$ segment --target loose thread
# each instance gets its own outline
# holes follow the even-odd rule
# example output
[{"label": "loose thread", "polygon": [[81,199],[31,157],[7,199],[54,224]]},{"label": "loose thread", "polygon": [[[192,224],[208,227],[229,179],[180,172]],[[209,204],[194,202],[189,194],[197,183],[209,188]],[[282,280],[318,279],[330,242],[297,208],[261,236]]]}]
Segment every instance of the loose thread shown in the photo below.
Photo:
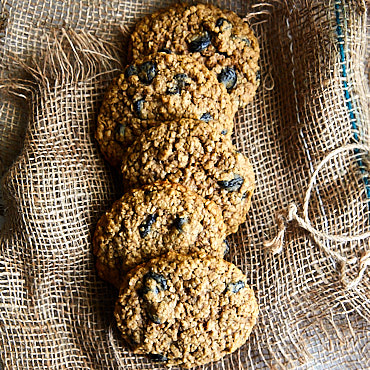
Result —
[{"label": "loose thread", "polygon": [[120,369],[125,369],[125,365],[122,360],[120,356],[120,351],[116,345],[114,339],[113,327],[112,322],[109,326],[108,333],[108,340],[112,347],[113,352],[117,363]]},{"label": "loose thread", "polygon": [[[363,150],[369,153],[369,147],[359,144],[350,144],[342,147],[338,148],[327,155],[319,164],[312,176],[307,190],[305,195],[305,199],[303,209],[303,219],[297,214],[298,210],[296,204],[292,203],[288,206],[288,210],[286,214],[281,213],[277,215],[276,220],[278,227],[278,233],[273,239],[264,242],[264,247],[268,248],[273,254],[278,254],[282,252],[283,248],[286,229],[288,225],[291,221],[295,221],[302,228],[309,232],[317,245],[326,253],[335,259],[339,264],[340,281],[348,289],[356,288],[362,279],[367,267],[370,266],[370,250],[366,251],[362,256],[359,261],[357,257],[347,258],[327,247],[325,243],[321,243],[323,239],[339,242],[347,242],[363,240],[370,237],[370,232],[366,232],[358,235],[352,235],[348,236],[340,235],[333,235],[322,232],[312,226],[308,216],[308,208],[312,190],[317,176],[319,172],[327,162],[340,153],[350,150]],[[346,270],[346,266],[355,264],[359,262],[359,270],[355,278],[351,280],[347,278]]]},{"label": "loose thread", "polygon": [[288,216],[286,217],[281,213],[277,215],[276,221],[278,225],[278,232],[276,236],[271,240],[263,243],[265,247],[271,249],[269,250],[275,254],[279,254],[282,252],[284,243],[285,234],[287,226],[287,223],[292,222],[290,221],[296,220],[297,214],[296,215],[297,210],[297,206],[293,203],[288,206]]},{"label": "loose thread", "polygon": [[346,264],[342,262],[340,269],[341,281],[344,286],[348,289],[352,289],[356,287],[361,281],[365,272],[367,267],[370,266],[370,251],[365,251],[359,261],[359,270],[356,277],[352,280],[347,279],[346,274]]}]

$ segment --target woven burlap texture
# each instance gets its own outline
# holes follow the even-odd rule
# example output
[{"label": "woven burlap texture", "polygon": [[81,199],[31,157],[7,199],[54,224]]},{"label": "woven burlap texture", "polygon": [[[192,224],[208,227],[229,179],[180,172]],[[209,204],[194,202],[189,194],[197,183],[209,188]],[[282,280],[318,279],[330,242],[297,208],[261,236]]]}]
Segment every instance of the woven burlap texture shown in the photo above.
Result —
[{"label": "woven burlap texture", "polygon": [[[117,292],[97,277],[91,250],[91,238],[97,219],[124,190],[120,187],[118,174],[104,162],[93,137],[97,111],[109,81],[124,64],[127,30],[142,16],[170,3],[156,0],[111,2],[89,1],[72,2],[2,0],[0,23],[0,76],[2,80],[0,115],[0,169],[6,218],[0,235],[0,358],[5,369],[141,369],[162,367],[126,350],[115,328],[112,311]],[[369,270],[364,270],[361,281],[349,288],[344,285],[357,276],[364,253],[370,249],[368,239],[339,242],[322,239],[320,248],[311,235],[287,217],[288,205],[295,203],[298,215],[302,215],[305,193],[313,173],[324,158],[335,149],[354,142],[369,147],[369,96],[364,67],[366,48],[366,8],[364,3],[339,1],[264,2],[260,4],[238,0],[220,0],[215,4],[235,11],[249,20],[261,44],[261,85],[253,102],[236,116],[234,144],[250,158],[256,172],[257,187],[247,222],[230,238],[231,248],[228,258],[245,272],[258,297],[260,308],[258,323],[246,345],[220,362],[204,367],[209,369],[274,368],[370,368],[368,344],[370,337]],[[350,149],[337,154],[320,170],[311,193],[308,215],[313,227],[326,233],[356,236],[370,231],[369,155],[367,151]],[[274,254],[263,244],[279,232],[279,226],[286,226],[281,253]],[[348,259],[357,257],[353,264],[342,264],[322,246]]]}]

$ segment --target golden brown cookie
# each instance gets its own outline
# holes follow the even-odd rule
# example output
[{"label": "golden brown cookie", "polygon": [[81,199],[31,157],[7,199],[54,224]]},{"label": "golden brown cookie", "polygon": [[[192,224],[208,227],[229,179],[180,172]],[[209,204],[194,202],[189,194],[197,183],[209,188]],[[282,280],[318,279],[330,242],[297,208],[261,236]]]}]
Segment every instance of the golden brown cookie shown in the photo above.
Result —
[{"label": "golden brown cookie", "polygon": [[160,255],[172,250],[184,254],[202,251],[215,256],[223,256],[227,246],[224,242],[226,234],[221,212],[218,206],[211,201],[205,199],[181,185],[166,183],[156,183],[145,187],[129,191],[120,200],[116,201],[111,209],[98,222],[93,240],[93,251],[97,258],[97,270],[102,278],[119,287],[123,274],[135,266],[149,259]]},{"label": "golden brown cookie", "polygon": [[176,4],[172,6],[145,17],[139,22],[131,36],[130,47],[130,53],[133,61],[145,55],[162,51],[170,53],[190,55],[203,63],[206,67],[217,75],[218,80],[226,86],[235,109],[243,107],[252,100],[259,84],[259,69],[258,62],[260,54],[258,42],[247,22],[243,21],[240,17],[230,10],[222,10],[210,4],[199,4],[195,5],[181,4]]},{"label": "golden brown cookie", "polygon": [[163,123],[144,132],[128,149],[124,156],[122,167],[123,181],[127,187],[137,187],[142,185],[165,180],[183,185],[207,199],[214,201],[222,210],[224,221],[227,227],[227,234],[236,232],[240,224],[244,222],[251,203],[251,199],[255,186],[254,172],[248,159],[242,154],[236,151],[229,137],[223,135],[217,122],[205,122],[189,119],[180,119],[182,120]]},{"label": "golden brown cookie", "polygon": [[183,117],[200,119],[205,121],[218,120],[231,135],[233,127],[233,120],[235,112],[232,107],[229,95],[224,85],[219,83],[216,76],[203,65],[190,56],[160,53],[139,60],[126,68],[124,73],[117,77],[113,82],[105,96],[98,118],[97,128],[95,136],[105,157],[112,165],[116,166],[120,164],[124,153],[128,145],[146,129],[164,121]]},{"label": "golden brown cookie", "polygon": [[246,342],[256,321],[258,313],[258,306],[253,290],[247,285],[247,277],[234,265],[221,259],[204,255],[199,256],[195,255],[187,256],[170,253],[160,258],[155,258],[131,271],[121,288],[115,311],[118,327],[127,343],[135,353],[145,354],[153,360],[171,366],[179,365],[188,368],[216,361],[236,350]]}]

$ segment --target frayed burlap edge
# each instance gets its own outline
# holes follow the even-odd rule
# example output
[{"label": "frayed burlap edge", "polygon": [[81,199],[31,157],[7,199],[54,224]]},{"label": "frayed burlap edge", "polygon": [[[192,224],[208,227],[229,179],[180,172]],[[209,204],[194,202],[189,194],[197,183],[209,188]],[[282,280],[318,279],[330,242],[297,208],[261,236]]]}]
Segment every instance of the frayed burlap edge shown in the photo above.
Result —
[{"label": "frayed burlap edge", "polygon": [[[36,80],[46,82],[44,78],[45,76],[42,71],[43,71],[42,67],[40,70],[39,66],[37,67],[31,67],[31,68],[30,72],[36,75],[35,76]],[[54,82],[57,81],[63,83],[60,79],[61,75],[58,74],[60,73],[53,74],[53,72],[52,70],[50,74],[52,83],[47,84],[41,83],[42,88],[43,87],[45,86],[49,86],[48,88],[52,93],[54,89],[49,87],[53,87],[53,80]],[[120,353],[121,357],[122,355],[124,356],[126,365],[130,365],[131,368],[132,366],[132,364],[129,359],[130,357],[124,350],[120,349]],[[19,222],[22,222],[22,217],[20,217],[20,220],[19,219],[19,217],[13,219],[13,225],[18,225],[18,219],[19,221]],[[300,347],[300,344],[296,347],[298,352],[298,350],[301,350],[303,354],[304,350]],[[70,59],[68,59],[66,64],[65,65],[68,69],[70,64]],[[19,87],[28,86],[28,84],[26,84],[22,85],[22,83],[17,86],[19,89]],[[8,198],[12,198],[11,191],[10,191],[8,195]],[[141,363],[143,367],[145,366],[146,362],[145,361]],[[16,168],[18,164],[19,167],[19,163],[18,160],[15,164],[15,166]],[[27,136],[26,139],[26,143],[28,146],[29,142],[27,142]],[[36,92],[38,93],[38,88],[36,88]],[[89,76],[93,78],[93,74]],[[108,353],[110,353],[110,350],[107,350]],[[70,40],[71,39],[71,35],[69,35]],[[58,77],[54,79],[52,76],[56,77]],[[295,228],[293,227],[291,227],[291,230]],[[324,324],[323,328],[325,329],[325,325]],[[72,60],[74,60],[74,57],[72,57]],[[271,351],[273,352],[273,350],[271,347]],[[33,92],[33,87],[31,89]],[[63,52],[65,53],[65,49]],[[57,63],[56,61],[53,62]],[[78,60],[78,58],[75,59]],[[18,170],[19,170],[19,168],[18,166]],[[12,171],[12,170],[13,169],[9,170]],[[14,188],[13,188],[14,190],[16,189]],[[308,356],[307,360],[309,358]],[[59,76],[59,81],[58,79]]]}]

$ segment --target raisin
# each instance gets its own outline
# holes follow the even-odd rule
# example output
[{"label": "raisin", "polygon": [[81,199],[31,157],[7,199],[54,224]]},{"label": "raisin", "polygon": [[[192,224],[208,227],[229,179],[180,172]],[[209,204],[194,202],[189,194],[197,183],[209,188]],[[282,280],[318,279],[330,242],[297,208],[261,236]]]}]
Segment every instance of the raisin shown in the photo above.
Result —
[{"label": "raisin", "polygon": [[134,111],[138,117],[141,117],[142,115],[142,111],[145,100],[146,99],[139,99],[133,102],[133,107]]},{"label": "raisin", "polygon": [[184,231],[183,230],[183,226],[188,222],[188,218],[186,217],[181,217],[177,216],[174,221],[174,225],[176,229],[180,232]]},{"label": "raisin", "polygon": [[209,33],[206,31],[204,31],[193,36],[193,37],[189,44],[189,51],[192,52],[199,52],[205,49],[209,46],[211,42],[211,38]]},{"label": "raisin", "polygon": [[153,323],[158,324],[162,324],[162,322],[160,318],[157,314],[156,310],[152,306],[148,306],[148,309],[147,307],[146,312],[149,318]]},{"label": "raisin", "polygon": [[134,65],[130,65],[130,67],[129,65],[125,71],[125,77],[128,78],[133,75],[137,75],[138,74],[137,67]]},{"label": "raisin", "polygon": [[182,89],[186,86],[189,86],[189,83],[185,81],[188,79],[188,75],[183,73],[182,74],[178,74],[174,76],[175,84],[175,86],[168,88],[167,87],[166,93],[167,95],[171,95],[180,94]]},{"label": "raisin", "polygon": [[234,39],[240,40],[245,43],[246,43],[249,48],[251,46],[251,42],[248,37],[244,36],[242,36],[232,35],[231,38]]},{"label": "raisin", "polygon": [[158,291],[163,291],[168,289],[167,281],[165,277],[163,275],[156,273],[152,272],[154,271],[150,271],[143,277],[144,281],[144,285],[147,286],[148,286],[148,282],[149,280],[153,280],[160,285],[159,286],[160,289],[156,288],[157,292],[155,293],[157,294],[160,292]]},{"label": "raisin", "polygon": [[230,67],[225,67],[218,75],[218,80],[219,82],[224,84],[228,92],[230,92],[234,87],[237,81],[237,77],[236,73],[234,69]]},{"label": "raisin", "polygon": [[227,239],[226,239],[222,242],[225,244],[225,248],[224,255],[225,255],[229,252],[230,248],[230,245]]},{"label": "raisin", "polygon": [[151,214],[153,215],[149,215],[144,222],[143,221],[139,227],[139,233],[142,239],[143,238],[144,238],[150,233],[152,224],[156,221],[157,217],[157,214]]},{"label": "raisin", "polygon": [[221,33],[222,32],[224,31],[232,28],[232,23],[225,18],[222,18],[222,17],[218,19],[217,20],[215,24],[216,27],[220,28]]},{"label": "raisin", "polygon": [[221,132],[222,135],[226,135],[227,134],[227,130],[225,129],[224,128]]},{"label": "raisin", "polygon": [[168,359],[165,355],[157,354],[149,354],[149,358],[156,362],[167,362],[168,360]]},{"label": "raisin", "polygon": [[223,181],[219,181],[217,182],[220,187],[230,192],[237,191],[241,188],[244,182],[244,178],[237,174],[234,174],[234,179],[230,180]]},{"label": "raisin", "polygon": [[139,66],[139,68],[138,75],[141,82],[147,85],[151,84],[157,73],[157,67],[155,63],[150,61],[147,61]]},{"label": "raisin", "polygon": [[261,77],[261,73],[259,69],[256,73],[256,80],[259,81],[260,81]]},{"label": "raisin", "polygon": [[174,76],[174,78],[178,81],[183,81],[188,78],[188,75],[185,73],[181,73]]},{"label": "raisin", "polygon": [[166,94],[169,95],[175,95],[180,93],[179,85],[178,87],[176,84],[176,86],[168,88],[167,87]]},{"label": "raisin", "polygon": [[200,118],[200,120],[207,122],[208,122],[213,119],[212,115],[208,112],[204,113]]},{"label": "raisin", "polygon": [[227,21],[226,19],[221,17],[222,18],[218,18],[216,21],[215,26],[217,27],[221,27],[225,21]]},{"label": "raisin", "polygon": [[249,193],[249,191],[245,191],[247,192],[244,192],[242,196],[242,200],[246,199],[248,197]]},{"label": "raisin", "polygon": [[250,42],[249,38],[245,37],[242,37],[241,40],[246,43],[249,48],[251,45],[251,40]]},{"label": "raisin", "polygon": [[120,124],[115,127],[115,136],[117,141],[123,141],[125,134],[125,130],[126,126],[124,124]]},{"label": "raisin", "polygon": [[226,288],[226,291],[229,291],[233,293],[237,293],[246,286],[244,282],[240,280],[240,281],[233,283],[229,283]]},{"label": "raisin", "polygon": [[151,305],[150,298],[146,295],[149,293],[156,295],[163,291],[168,290],[167,280],[163,275],[149,271],[143,278],[143,284],[142,288],[138,292],[141,297],[145,300],[146,312],[148,317],[152,322],[157,324],[161,324],[162,322],[156,311],[155,306]]},{"label": "raisin", "polygon": [[178,85],[180,89],[182,89],[186,86],[188,86],[190,85],[189,82],[185,81],[188,79],[188,75],[184,73],[182,73],[174,76],[175,80],[177,81],[177,85]]},{"label": "raisin", "polygon": [[122,124],[118,126],[118,133],[119,137],[123,137],[125,133],[125,126],[126,125]]},{"label": "raisin", "polygon": [[168,54],[172,54],[172,51],[170,49],[166,48],[162,48],[157,51],[160,52]]}]

